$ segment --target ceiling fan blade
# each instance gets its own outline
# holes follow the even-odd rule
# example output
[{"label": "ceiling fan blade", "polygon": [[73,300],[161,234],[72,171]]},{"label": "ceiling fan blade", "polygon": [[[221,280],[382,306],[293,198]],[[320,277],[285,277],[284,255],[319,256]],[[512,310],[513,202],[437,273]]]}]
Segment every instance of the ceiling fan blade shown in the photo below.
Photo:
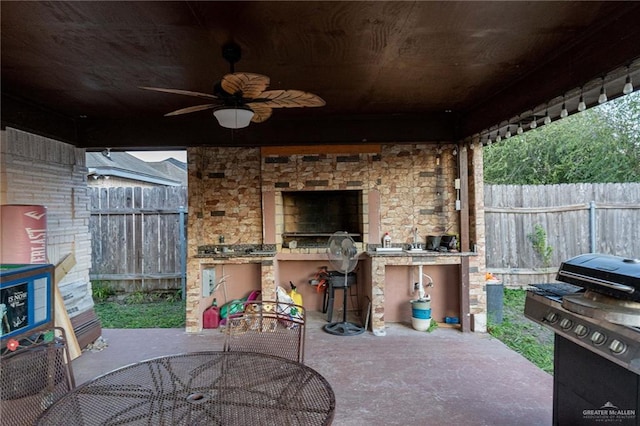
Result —
[{"label": "ceiling fan blade", "polygon": [[161,88],[149,87],[138,87],[141,89],[153,91],[169,93],[173,94],[177,94],[196,97],[207,99],[219,99],[214,95],[200,92],[196,92],[184,90],[176,89]]},{"label": "ceiling fan blade", "polygon": [[256,123],[260,123],[265,121],[272,116],[272,108],[260,103],[248,103],[247,106],[255,113],[251,121]]},{"label": "ceiling fan blade", "polygon": [[214,108],[219,107],[219,104],[205,104],[201,105],[198,105],[185,108],[181,109],[165,114],[165,116],[173,116],[185,114],[200,111]]},{"label": "ceiling fan blade", "polygon": [[324,100],[315,94],[298,90],[272,90],[263,92],[259,95],[259,99],[266,105],[272,108],[312,107],[318,107],[323,106],[326,104]]},{"label": "ceiling fan blade", "polygon": [[260,74],[237,72],[239,73],[228,74],[223,77],[221,82],[221,86],[224,91],[232,95],[241,92],[243,98],[256,98],[269,86],[270,82],[269,77]]}]

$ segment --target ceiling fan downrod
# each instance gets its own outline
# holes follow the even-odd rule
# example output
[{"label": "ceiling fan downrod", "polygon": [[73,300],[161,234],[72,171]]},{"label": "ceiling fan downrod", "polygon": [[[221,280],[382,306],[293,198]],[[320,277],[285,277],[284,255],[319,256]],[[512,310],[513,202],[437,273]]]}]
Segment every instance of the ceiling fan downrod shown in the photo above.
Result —
[{"label": "ceiling fan downrod", "polygon": [[229,62],[230,66],[230,72],[233,73],[235,72],[235,66],[234,68],[235,63],[241,59],[241,49],[239,45],[234,42],[228,42],[222,46],[222,54],[223,58]]}]

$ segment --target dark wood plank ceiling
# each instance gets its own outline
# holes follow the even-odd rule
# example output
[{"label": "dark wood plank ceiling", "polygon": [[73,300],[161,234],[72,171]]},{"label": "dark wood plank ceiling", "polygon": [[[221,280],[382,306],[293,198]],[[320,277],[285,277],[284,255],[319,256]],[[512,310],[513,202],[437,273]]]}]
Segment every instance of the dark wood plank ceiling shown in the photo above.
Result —
[{"label": "dark wood plank ceiling", "polygon": [[[628,65],[634,77],[640,68],[640,2],[420,2],[398,1],[354,2],[1,2],[2,125],[22,128],[68,141],[82,147],[144,148],[210,145],[270,145],[378,142],[424,142],[457,140],[497,127],[516,116],[525,119],[549,106],[557,109],[562,97],[584,85],[588,103],[594,104],[603,76],[613,96],[620,92]],[[209,111],[177,117],[163,117],[169,111],[201,103],[199,99],[139,90],[141,85],[209,92],[230,67],[221,54],[221,46],[232,39],[242,47],[242,59],[235,65],[236,71],[257,72],[271,77],[271,89],[299,89],[316,93],[327,102],[322,108],[277,109],[268,121],[233,131],[219,127]]]}]

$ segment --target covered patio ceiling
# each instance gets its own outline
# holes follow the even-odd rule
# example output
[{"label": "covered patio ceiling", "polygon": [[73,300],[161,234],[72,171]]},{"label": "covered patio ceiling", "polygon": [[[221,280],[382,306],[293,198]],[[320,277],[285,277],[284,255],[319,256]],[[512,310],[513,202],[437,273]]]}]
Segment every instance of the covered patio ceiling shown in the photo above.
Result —
[{"label": "covered patio ceiling", "polygon": [[[255,146],[459,141],[475,137],[484,142],[518,123],[541,122],[547,111],[556,120],[563,102],[575,113],[581,92],[589,106],[595,105],[603,84],[610,99],[621,94],[627,74],[640,86],[640,2],[583,1],[533,2],[440,2],[436,1],[314,2],[209,2],[205,1],[149,2],[33,2],[1,1],[1,56],[2,126],[16,127],[91,149],[161,149],[194,146]],[[166,112],[203,103],[198,98],[140,90],[143,85],[212,93],[214,84],[231,69],[221,54],[222,46],[231,40],[241,46],[243,55],[234,70],[269,75],[272,89],[299,89],[317,94],[327,102],[323,108],[276,109],[269,120],[237,131],[221,128],[209,110],[176,117],[163,117]]]}]

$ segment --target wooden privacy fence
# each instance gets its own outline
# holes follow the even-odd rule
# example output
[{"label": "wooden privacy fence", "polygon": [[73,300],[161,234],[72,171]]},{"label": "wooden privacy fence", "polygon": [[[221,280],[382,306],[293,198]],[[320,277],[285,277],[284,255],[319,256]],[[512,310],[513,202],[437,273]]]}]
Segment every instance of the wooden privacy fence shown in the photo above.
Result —
[{"label": "wooden privacy fence", "polygon": [[[485,185],[486,261],[488,270],[496,274],[509,286],[525,286],[532,283],[553,281],[558,267],[562,261],[574,256],[592,251],[636,258],[640,257],[640,183],[621,184],[593,184],[537,185]],[[184,288],[185,262],[180,259],[186,255],[186,213],[180,214],[180,206],[187,206],[187,187],[158,187],[154,188],[120,187],[116,188],[89,188],[91,203],[90,231],[92,235],[92,281],[107,281],[117,290],[130,292]],[[528,236],[534,232],[537,224],[546,234],[546,244],[552,248],[549,265],[544,265],[542,258],[535,250]]]},{"label": "wooden privacy fence", "polygon": [[[487,270],[499,276],[506,285],[517,286],[553,281],[558,268],[561,262],[576,255],[593,252],[636,258],[640,257],[640,183],[619,184],[573,184],[551,185],[485,185],[484,190]],[[537,224],[546,234],[546,245],[552,248],[549,264],[545,265],[541,256],[534,248],[529,236],[534,233]]]},{"label": "wooden privacy fence", "polygon": [[92,282],[108,282],[110,287],[118,291],[134,292],[139,291],[170,290],[184,288],[186,245],[186,222],[185,217],[187,202],[187,187],[155,187],[151,188],[131,187],[114,187],[112,188],[89,188],[91,216],[89,226],[92,238],[92,265],[90,276]]}]

